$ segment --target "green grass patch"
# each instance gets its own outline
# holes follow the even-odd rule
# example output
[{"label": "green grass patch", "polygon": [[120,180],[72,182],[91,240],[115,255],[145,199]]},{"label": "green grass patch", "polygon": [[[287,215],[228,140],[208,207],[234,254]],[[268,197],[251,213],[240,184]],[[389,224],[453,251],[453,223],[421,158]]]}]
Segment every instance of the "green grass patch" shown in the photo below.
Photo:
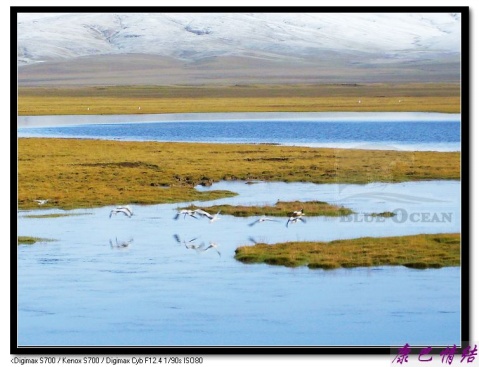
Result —
[{"label": "green grass patch", "polygon": [[[306,216],[343,216],[355,213],[350,209],[342,206],[332,205],[325,202],[317,201],[311,201],[303,202],[299,201],[287,202],[279,201],[273,206],[244,206],[218,205],[210,206],[201,208],[209,212],[214,213],[219,211],[223,214],[231,215],[237,217],[244,217],[264,215],[266,216],[281,217],[287,216],[291,213],[302,208]],[[192,210],[200,208],[194,205],[193,205],[179,209],[190,209]]]},{"label": "green grass patch", "polygon": [[50,242],[54,240],[49,239],[40,238],[36,237],[24,236],[18,236],[17,243],[19,245],[30,245],[34,244],[38,242]]},{"label": "green grass patch", "polygon": [[386,211],[387,212],[376,213],[372,213],[367,215],[374,217],[386,217],[384,218],[394,217],[396,214],[392,212]]},{"label": "green grass patch", "polygon": [[378,238],[374,237],[368,237],[344,240],[337,240],[329,242],[290,242],[271,245],[260,243],[250,246],[243,246],[236,249],[235,258],[244,263],[263,263],[273,265],[280,265],[289,267],[306,266],[312,269],[326,269],[380,266],[404,266],[417,269],[436,268],[460,265],[460,233],[452,234],[426,234],[407,236],[385,237]]},{"label": "green grass patch", "polygon": [[74,216],[91,215],[91,213],[55,213],[53,214],[43,214],[37,215],[35,214],[25,215],[25,218],[54,218],[65,217]]}]

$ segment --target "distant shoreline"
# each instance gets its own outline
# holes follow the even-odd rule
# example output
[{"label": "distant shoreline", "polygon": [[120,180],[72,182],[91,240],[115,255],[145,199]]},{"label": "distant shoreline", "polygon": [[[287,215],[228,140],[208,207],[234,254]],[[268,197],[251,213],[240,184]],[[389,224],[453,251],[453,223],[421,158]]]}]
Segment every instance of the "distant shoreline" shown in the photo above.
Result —
[{"label": "distant shoreline", "polygon": [[412,83],[406,84],[382,83],[354,84],[229,84],[217,85],[210,84],[200,85],[109,85],[99,86],[55,87],[49,86],[27,87],[19,85],[18,92],[18,116],[70,115],[132,115],[214,113],[296,113],[371,112],[410,112],[461,113],[461,89],[459,83]]},{"label": "distant shoreline", "polygon": [[65,126],[91,124],[116,124],[138,122],[164,122],[205,121],[217,120],[226,121],[249,120],[277,120],[294,119],[322,121],[355,121],[385,119],[393,121],[407,121],[421,119],[421,121],[452,121],[456,120],[460,123],[460,114],[456,113],[412,112],[222,112],[218,113],[177,113],[155,114],[125,114],[103,115],[54,115],[32,116],[17,116],[17,127],[25,128],[32,127]]}]

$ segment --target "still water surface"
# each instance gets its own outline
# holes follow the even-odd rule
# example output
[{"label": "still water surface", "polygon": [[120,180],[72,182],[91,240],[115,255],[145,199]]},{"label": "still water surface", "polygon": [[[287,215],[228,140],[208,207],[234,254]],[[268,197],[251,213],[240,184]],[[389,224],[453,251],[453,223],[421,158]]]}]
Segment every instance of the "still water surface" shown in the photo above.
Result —
[{"label": "still water surface", "polygon": [[[18,248],[18,345],[115,345],[162,346],[166,345],[331,346],[398,346],[406,343],[418,345],[459,345],[460,339],[460,267],[424,270],[415,270],[402,267],[379,267],[331,270],[313,270],[303,267],[293,269],[260,264],[246,265],[234,260],[234,250],[241,245],[251,245],[256,241],[271,243],[292,240],[327,240],[365,236],[381,236],[460,231],[460,183],[456,181],[431,181],[415,183],[357,185],[329,185],[270,183],[245,184],[224,182],[200,190],[225,189],[240,193],[236,196],[197,205],[221,203],[255,205],[272,204],[277,200],[320,200],[349,206],[359,214],[353,218],[306,217],[308,222],[285,226],[286,220],[247,226],[257,218],[238,218],[223,216],[215,223],[190,218],[173,220],[178,205],[135,206],[133,218],[117,215],[109,219],[110,207],[74,210],[65,213],[79,215],[54,218],[32,218],[28,215],[64,213],[60,210],[20,211],[18,217],[19,234],[49,238],[56,240]],[[217,250],[195,251],[182,244],[194,238],[197,244],[217,243]],[[364,213],[398,211],[398,217],[371,222]],[[116,240],[133,242],[126,248],[116,247]],[[417,221],[415,213],[429,213],[426,220]],[[432,220],[434,212],[442,221]]]},{"label": "still water surface", "polygon": [[460,114],[406,113],[349,113],[245,114],[225,114],[165,115],[97,116],[33,116],[19,117],[18,137],[49,137],[144,141],[210,142],[221,143],[267,143],[319,147],[330,147],[364,149],[455,151],[460,151]]}]

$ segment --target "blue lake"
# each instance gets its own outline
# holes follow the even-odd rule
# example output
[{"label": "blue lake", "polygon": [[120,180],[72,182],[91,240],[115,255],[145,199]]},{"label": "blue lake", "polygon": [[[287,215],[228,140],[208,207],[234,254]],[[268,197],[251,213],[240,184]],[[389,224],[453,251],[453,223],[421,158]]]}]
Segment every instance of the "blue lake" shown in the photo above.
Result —
[{"label": "blue lake", "polygon": [[233,117],[228,114],[209,114],[192,120],[170,119],[166,116],[86,116],[25,117],[19,124],[18,137],[50,137],[145,141],[211,142],[224,143],[268,143],[320,147],[354,148],[359,149],[416,150],[460,151],[460,115],[436,114],[358,114],[288,114],[284,115],[278,114],[263,117],[253,114],[254,118],[245,118],[246,114]]},{"label": "blue lake", "polygon": [[[192,203],[134,206],[133,218],[120,215],[109,218],[111,207],[68,211],[54,210],[20,211],[18,217],[19,234],[56,239],[52,242],[18,246],[18,345],[131,345],[150,346],[181,345],[217,346],[230,345],[267,346],[403,346],[406,342],[412,345],[458,345],[461,339],[461,272],[459,267],[423,270],[387,266],[381,267],[327,270],[244,264],[233,259],[237,246],[264,242],[273,244],[281,241],[322,240],[368,236],[383,236],[460,231],[460,183],[455,181],[431,182],[374,185],[330,185],[263,183],[247,185],[243,182],[218,184],[201,190],[226,189],[239,193],[236,197],[196,204],[201,205],[225,203],[249,205],[274,203],[280,197],[285,200],[321,200],[347,205],[359,213],[357,217],[342,218],[306,217],[308,222],[285,226],[287,219],[247,226],[258,218],[237,218],[224,215],[215,223],[193,218],[173,220],[178,206]],[[372,211],[396,210],[402,213],[398,218],[367,219]],[[76,215],[56,218],[35,218],[29,216],[55,213]],[[192,238],[197,245],[204,243],[203,251],[186,248]],[[417,213],[429,213],[428,220],[418,220]],[[117,246],[117,242],[132,241],[128,247]],[[206,250],[210,243],[215,243],[218,247]],[[431,220],[435,213],[441,221]]]},{"label": "blue lake", "polygon": [[[178,208],[193,203],[135,206],[131,219],[119,214],[108,218],[113,206],[69,211],[41,209],[18,212],[18,234],[55,240],[17,247],[18,275],[18,346],[371,346],[395,347],[404,345],[443,346],[461,343],[461,267],[419,270],[391,266],[329,270],[244,264],[234,260],[235,248],[261,241],[270,244],[287,241],[326,241],[367,236],[393,236],[426,233],[452,233],[461,231],[461,183],[457,181],[426,181],[404,183],[371,183],[367,185],[260,182],[248,185],[243,182],[221,182],[198,190],[224,189],[239,193],[234,197],[195,204],[202,206],[217,204],[266,205],[281,200],[320,200],[352,208],[358,214],[344,218],[306,217],[307,222],[286,226],[286,219],[249,226],[256,218],[237,218],[222,215],[216,223],[190,218],[173,220]],[[192,116],[53,116],[19,118],[18,136],[67,137],[122,140],[183,141],[231,143],[269,143],[374,149],[460,151],[460,116],[439,114],[199,114]],[[369,213],[395,210],[397,217],[372,219]],[[58,218],[31,217],[50,214],[69,214]],[[189,248],[192,243],[203,248]]]}]

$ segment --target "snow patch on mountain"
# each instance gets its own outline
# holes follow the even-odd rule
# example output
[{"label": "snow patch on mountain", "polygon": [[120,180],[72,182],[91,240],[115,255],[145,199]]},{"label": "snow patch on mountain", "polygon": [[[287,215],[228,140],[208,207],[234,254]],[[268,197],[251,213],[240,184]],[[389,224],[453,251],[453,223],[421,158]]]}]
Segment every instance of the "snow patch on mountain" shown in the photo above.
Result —
[{"label": "snow patch on mountain", "polygon": [[417,60],[441,54],[460,54],[461,21],[460,14],[444,13],[221,13],[87,13],[23,14],[18,15],[18,57],[19,65],[43,61],[59,60],[84,56],[139,53],[172,57],[186,61],[194,61],[213,56],[251,56],[266,55],[282,59],[292,57],[299,59],[311,57],[320,57],[324,53],[338,52],[344,54],[365,54],[384,62],[391,59]]}]

